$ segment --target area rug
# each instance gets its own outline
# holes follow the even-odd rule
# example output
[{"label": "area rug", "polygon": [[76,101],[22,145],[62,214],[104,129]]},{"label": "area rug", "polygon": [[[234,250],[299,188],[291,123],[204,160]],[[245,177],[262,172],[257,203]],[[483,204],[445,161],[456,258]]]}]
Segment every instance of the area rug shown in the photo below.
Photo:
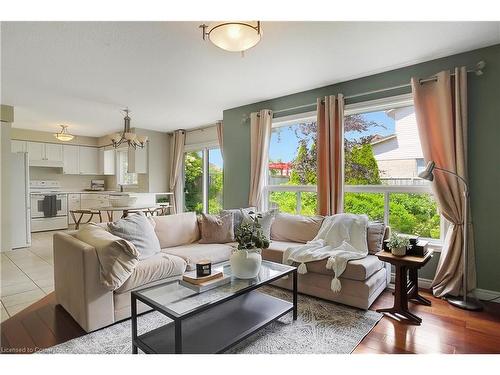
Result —
[{"label": "area rug", "polygon": [[[303,295],[298,296],[298,319],[294,322],[290,313],[284,316],[230,349],[227,353],[240,354],[350,354],[360,342],[372,329],[383,316],[378,312],[361,310]],[[73,354],[131,354],[131,322],[129,318],[128,320],[41,351],[38,353],[56,354],[60,353]],[[171,320],[158,312],[151,312],[138,317],[138,330],[139,334],[152,330]],[[284,299],[291,300],[291,292],[271,286],[264,286],[260,291]]]}]

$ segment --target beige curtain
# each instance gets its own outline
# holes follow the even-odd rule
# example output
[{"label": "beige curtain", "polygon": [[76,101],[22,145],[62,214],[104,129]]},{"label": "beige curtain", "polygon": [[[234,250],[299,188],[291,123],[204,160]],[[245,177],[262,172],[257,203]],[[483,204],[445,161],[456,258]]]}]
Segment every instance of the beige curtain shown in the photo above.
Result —
[{"label": "beige curtain", "polygon": [[174,193],[174,198],[172,201],[172,213],[183,212],[182,203],[182,181],[181,181],[183,161],[185,138],[186,135],[184,130],[176,130],[173,134],[171,140],[170,157],[171,163],[170,168],[169,185],[170,191]]},{"label": "beige curtain", "polygon": [[[465,67],[455,68],[455,79],[451,77],[449,71],[444,71],[437,74],[437,80],[420,83],[418,79],[412,77],[412,88],[418,127],[424,157],[426,161],[435,161],[436,166],[455,172],[468,181],[467,164],[467,75]],[[441,297],[447,294],[458,295],[463,292],[463,261],[462,256],[464,219],[463,214],[463,184],[459,183],[456,177],[435,170],[432,187],[442,213],[445,218],[452,223],[446,236],[435,276],[432,285],[434,295]],[[472,227],[469,226],[468,268],[468,290],[475,289],[476,281]]]},{"label": "beige curtain", "polygon": [[258,113],[251,113],[250,120],[251,118],[251,160],[249,206],[256,206],[260,211],[263,207],[263,189],[265,185],[266,171],[268,162],[269,148],[272,124],[272,111],[268,110],[262,110]]},{"label": "beige curtain", "polygon": [[343,212],[343,193],[344,171],[344,99],[342,93],[335,96],[333,95],[317,99],[317,121],[318,131],[317,138],[318,170],[317,185],[318,213],[322,215],[331,215]]},{"label": "beige curtain", "polygon": [[222,157],[223,157],[223,123],[222,121],[218,121],[216,125],[217,135],[221,153]]}]

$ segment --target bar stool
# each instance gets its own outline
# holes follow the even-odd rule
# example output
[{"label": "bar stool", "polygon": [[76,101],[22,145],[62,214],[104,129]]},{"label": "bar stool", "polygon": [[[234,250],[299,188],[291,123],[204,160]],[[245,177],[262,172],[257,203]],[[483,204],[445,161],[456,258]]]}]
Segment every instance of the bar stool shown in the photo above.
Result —
[{"label": "bar stool", "polygon": [[[72,217],[75,224],[75,230],[79,229],[80,224],[83,217],[86,214],[90,215],[90,217],[84,224],[88,223],[92,220],[94,215],[98,215],[99,217],[100,222],[102,223],[102,216],[100,211],[97,211],[85,209],[80,209],[76,210],[70,210],[70,213]],[[80,215],[77,219],[76,215]]]}]

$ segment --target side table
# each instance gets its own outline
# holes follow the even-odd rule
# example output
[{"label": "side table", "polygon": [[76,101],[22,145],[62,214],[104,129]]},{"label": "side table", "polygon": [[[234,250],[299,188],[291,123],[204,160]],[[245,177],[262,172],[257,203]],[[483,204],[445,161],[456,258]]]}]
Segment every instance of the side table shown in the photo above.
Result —
[{"label": "side table", "polygon": [[377,309],[377,312],[388,313],[412,323],[420,325],[422,319],[409,311],[408,306],[408,301],[429,306],[432,303],[427,299],[421,296],[418,292],[418,269],[424,266],[432,257],[433,251],[429,250],[426,255],[422,257],[412,256],[396,256],[386,251],[381,251],[375,254],[380,260],[394,265],[396,273],[395,276],[395,281],[394,304],[392,308]]}]

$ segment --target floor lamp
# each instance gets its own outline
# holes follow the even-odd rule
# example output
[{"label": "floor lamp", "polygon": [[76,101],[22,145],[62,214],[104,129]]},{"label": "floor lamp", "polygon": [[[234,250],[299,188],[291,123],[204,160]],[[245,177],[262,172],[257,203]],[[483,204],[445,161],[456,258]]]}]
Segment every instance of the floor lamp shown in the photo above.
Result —
[{"label": "floor lamp", "polygon": [[469,190],[467,182],[464,178],[453,172],[436,166],[434,161],[429,161],[425,169],[417,175],[419,177],[426,180],[433,181],[434,177],[433,172],[438,171],[455,176],[464,186],[464,193],[463,216],[464,220],[463,233],[463,248],[462,252],[463,262],[463,297],[450,297],[446,299],[450,304],[463,309],[475,311],[482,310],[482,306],[479,301],[472,297],[467,296],[468,290],[467,286],[468,262],[468,233],[469,227],[468,216],[469,194]]}]

